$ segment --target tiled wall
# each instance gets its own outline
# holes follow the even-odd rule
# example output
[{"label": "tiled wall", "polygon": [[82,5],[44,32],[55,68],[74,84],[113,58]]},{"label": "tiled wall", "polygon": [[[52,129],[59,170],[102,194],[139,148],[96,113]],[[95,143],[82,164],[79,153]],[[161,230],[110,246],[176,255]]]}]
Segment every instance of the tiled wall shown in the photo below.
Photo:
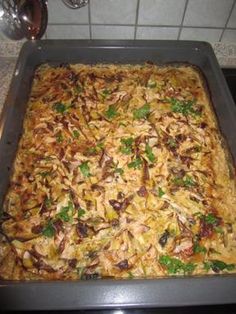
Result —
[{"label": "tiled wall", "polygon": [[236,0],[90,0],[88,5],[80,9],[69,9],[63,4],[61,0],[48,0],[49,18],[46,38],[51,39],[126,39],[176,39],[199,40],[214,42],[220,41],[225,42],[236,42]]}]

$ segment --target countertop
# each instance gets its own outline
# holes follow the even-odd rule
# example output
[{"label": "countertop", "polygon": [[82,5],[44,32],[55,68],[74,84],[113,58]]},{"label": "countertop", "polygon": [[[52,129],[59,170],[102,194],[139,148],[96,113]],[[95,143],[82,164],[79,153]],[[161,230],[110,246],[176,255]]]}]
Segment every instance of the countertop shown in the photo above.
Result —
[{"label": "countertop", "polygon": [[[4,103],[9,87],[14,70],[17,58],[19,54],[21,48],[24,42],[11,42],[6,41],[6,42],[2,41],[0,44],[0,74],[1,72],[0,79],[0,113]],[[217,57],[219,63],[222,68],[236,68],[236,43],[231,43],[227,44],[223,43],[213,43],[212,46],[214,50]]]}]

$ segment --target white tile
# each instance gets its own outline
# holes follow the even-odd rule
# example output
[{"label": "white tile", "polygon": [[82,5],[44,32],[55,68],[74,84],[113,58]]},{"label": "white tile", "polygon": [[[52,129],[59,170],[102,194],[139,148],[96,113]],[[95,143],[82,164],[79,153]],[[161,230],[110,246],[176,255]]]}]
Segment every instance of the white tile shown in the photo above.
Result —
[{"label": "white tile", "polygon": [[194,40],[211,42],[215,42],[219,41],[220,37],[222,33],[222,29],[218,29],[200,28],[183,28],[180,35],[180,39],[183,40]]},{"label": "white tile", "polygon": [[177,39],[179,30],[179,28],[169,27],[138,27],[137,30],[137,39],[167,39],[165,40],[169,39],[169,40],[173,39]]},{"label": "white tile", "polygon": [[222,42],[226,42],[230,43],[228,42],[235,43],[236,41],[236,30],[225,30],[225,31],[222,38]]},{"label": "white tile", "polygon": [[47,39],[89,39],[89,26],[87,25],[48,25],[47,30],[47,34],[46,32]]},{"label": "white tile", "polygon": [[185,16],[184,22],[183,24],[187,26],[214,27],[224,27],[228,17],[233,4],[233,0],[189,0]]},{"label": "white tile", "polygon": [[138,24],[153,25],[178,25],[181,23],[183,15],[185,3],[185,0],[140,0],[138,23]]},{"label": "white tile", "polygon": [[92,28],[92,39],[134,39],[134,26],[109,26],[93,25]]},{"label": "white tile", "polygon": [[236,3],[235,5],[231,15],[227,25],[229,27],[236,28]]},{"label": "white tile", "polygon": [[90,0],[91,16],[91,23],[110,24],[134,24],[135,22],[136,16],[137,0]]},{"label": "white tile", "polygon": [[77,23],[75,24],[82,23],[88,23],[88,5],[79,9],[71,9],[66,6],[61,0],[48,0],[48,23],[51,24],[59,23],[57,24],[72,23]]}]

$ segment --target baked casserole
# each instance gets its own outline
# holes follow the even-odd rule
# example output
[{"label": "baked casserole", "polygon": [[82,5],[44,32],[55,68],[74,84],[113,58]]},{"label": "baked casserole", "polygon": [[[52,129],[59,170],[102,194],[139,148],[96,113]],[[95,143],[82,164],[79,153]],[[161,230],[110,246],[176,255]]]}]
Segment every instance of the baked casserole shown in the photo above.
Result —
[{"label": "baked casserole", "polygon": [[15,160],[9,189],[5,198],[1,221],[0,246],[0,278],[7,280],[67,280],[107,278],[154,278],[173,275],[201,275],[235,272],[236,256],[236,196],[235,173],[230,160],[230,156],[219,131],[204,80],[196,68],[186,65],[159,66],[147,63],[143,65],[126,65],[104,64],[91,65],[77,64],[65,64],[60,66],[42,65],[36,69],[23,127],[23,134],[20,140]]}]

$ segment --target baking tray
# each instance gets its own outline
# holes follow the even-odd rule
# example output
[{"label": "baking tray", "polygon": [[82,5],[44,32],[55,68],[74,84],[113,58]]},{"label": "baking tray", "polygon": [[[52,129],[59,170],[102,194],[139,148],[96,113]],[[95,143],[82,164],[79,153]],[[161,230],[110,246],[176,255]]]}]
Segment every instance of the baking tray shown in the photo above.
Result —
[{"label": "baking tray", "polygon": [[[99,41],[77,40],[46,40],[25,43],[20,53],[7,99],[4,106],[0,120],[0,204],[1,206],[8,187],[11,170],[22,129],[23,121],[35,67],[46,62],[55,64],[66,63],[115,63],[141,63],[149,61],[159,64],[174,62],[187,62],[200,68],[206,78],[210,93],[221,131],[230,149],[233,159],[236,160],[236,109],[226,83],[211,46],[203,42],[179,41]],[[175,278],[120,280],[69,281],[45,282],[16,282],[0,281],[0,308],[14,310],[49,310],[116,308],[159,307],[236,303],[236,275],[216,275],[215,276]]]}]

